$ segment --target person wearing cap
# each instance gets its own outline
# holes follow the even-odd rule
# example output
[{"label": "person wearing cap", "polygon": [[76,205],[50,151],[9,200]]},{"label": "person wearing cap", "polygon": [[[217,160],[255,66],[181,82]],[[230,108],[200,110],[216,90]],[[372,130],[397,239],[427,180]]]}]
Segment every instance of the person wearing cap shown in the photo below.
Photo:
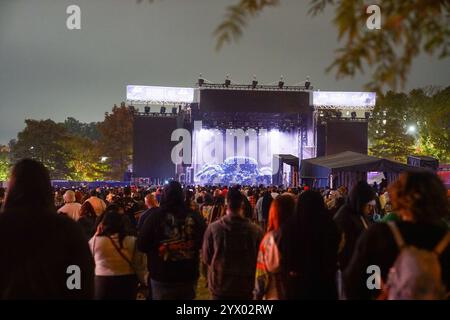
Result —
[{"label": "person wearing cap", "polygon": [[65,204],[58,210],[58,213],[67,215],[67,216],[76,221],[77,221],[80,215],[81,205],[81,204],[76,202],[75,192],[71,190],[69,190],[64,193],[63,197],[64,201]]}]

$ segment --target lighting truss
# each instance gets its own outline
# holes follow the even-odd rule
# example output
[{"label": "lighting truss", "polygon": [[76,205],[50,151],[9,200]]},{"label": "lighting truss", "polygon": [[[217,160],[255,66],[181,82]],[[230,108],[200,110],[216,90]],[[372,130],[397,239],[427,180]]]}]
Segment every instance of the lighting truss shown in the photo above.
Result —
[{"label": "lighting truss", "polygon": [[227,85],[223,83],[221,84],[205,83],[200,87],[197,88],[200,90],[210,89],[227,90],[245,90],[268,91],[312,91],[314,87],[310,86],[307,90],[305,86],[284,86],[281,88],[277,85],[258,85],[254,86],[253,84],[244,85],[240,84],[233,84]]}]

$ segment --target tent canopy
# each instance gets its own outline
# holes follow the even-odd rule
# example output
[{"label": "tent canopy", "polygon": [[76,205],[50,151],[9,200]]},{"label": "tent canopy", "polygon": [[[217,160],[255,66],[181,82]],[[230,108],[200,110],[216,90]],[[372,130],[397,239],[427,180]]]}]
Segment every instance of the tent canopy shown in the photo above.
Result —
[{"label": "tent canopy", "polygon": [[416,171],[422,169],[398,162],[386,159],[374,157],[363,154],[350,151],[345,151],[334,155],[310,159],[302,160],[300,168],[300,177],[303,179],[319,179],[323,181],[319,185],[326,185],[330,175],[338,176],[340,181],[337,181],[338,184],[345,185],[352,185],[354,180],[359,180],[367,172],[383,172],[389,174],[388,181],[393,179],[399,173],[403,171]]}]

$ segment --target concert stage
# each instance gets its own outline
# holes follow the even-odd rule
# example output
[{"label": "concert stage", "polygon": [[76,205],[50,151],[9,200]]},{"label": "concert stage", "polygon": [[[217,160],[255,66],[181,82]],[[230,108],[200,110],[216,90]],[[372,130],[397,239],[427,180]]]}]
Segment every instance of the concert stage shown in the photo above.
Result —
[{"label": "concert stage", "polygon": [[170,179],[176,179],[183,183],[206,185],[215,184],[272,185],[296,186],[299,182],[299,164],[301,160],[346,151],[367,153],[367,123],[375,103],[375,93],[324,92],[314,91],[310,85],[300,86],[286,86],[281,82],[276,86],[262,86],[255,81],[250,85],[235,85],[228,80],[223,84],[211,84],[199,79],[197,88],[176,88],[127,86],[127,102],[139,109],[134,118],[133,178],[136,184],[160,184]]}]

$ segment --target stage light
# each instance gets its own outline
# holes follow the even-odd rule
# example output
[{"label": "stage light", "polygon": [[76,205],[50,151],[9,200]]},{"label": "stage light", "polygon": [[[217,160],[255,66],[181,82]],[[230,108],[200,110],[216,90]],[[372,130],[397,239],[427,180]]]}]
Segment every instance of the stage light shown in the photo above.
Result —
[{"label": "stage light", "polygon": [[352,120],[355,120],[357,115],[357,113],[353,111],[352,113],[351,111],[351,116]]},{"label": "stage light", "polygon": [[177,114],[177,107],[173,107],[172,110],[172,114],[175,114],[173,115]]},{"label": "stage light", "polygon": [[144,107],[145,113],[148,114],[150,113],[150,105],[149,107],[148,105]]},{"label": "stage light", "polygon": [[371,116],[371,113],[369,112],[365,112],[365,116],[366,120],[369,120]]},{"label": "stage light", "polygon": [[231,80],[229,79],[229,75],[227,75],[226,78],[225,82],[225,86],[228,87],[231,85]]},{"label": "stage light", "polygon": [[255,89],[258,84],[258,81],[256,79],[256,75],[254,75],[253,78],[252,84],[252,88]]},{"label": "stage light", "polygon": [[204,80],[202,76],[202,74],[200,74],[199,77],[198,82],[198,86],[201,87],[202,87],[203,83],[204,85]]},{"label": "stage light", "polygon": [[305,88],[308,89],[309,89],[311,84],[309,76],[306,78],[305,84]]},{"label": "stage light", "polygon": [[165,114],[166,110],[166,107],[162,106],[160,109],[160,113],[163,114]]},{"label": "stage light", "polygon": [[283,76],[282,77],[281,75],[280,80],[278,84],[278,86],[281,90],[282,89],[284,85]]}]

